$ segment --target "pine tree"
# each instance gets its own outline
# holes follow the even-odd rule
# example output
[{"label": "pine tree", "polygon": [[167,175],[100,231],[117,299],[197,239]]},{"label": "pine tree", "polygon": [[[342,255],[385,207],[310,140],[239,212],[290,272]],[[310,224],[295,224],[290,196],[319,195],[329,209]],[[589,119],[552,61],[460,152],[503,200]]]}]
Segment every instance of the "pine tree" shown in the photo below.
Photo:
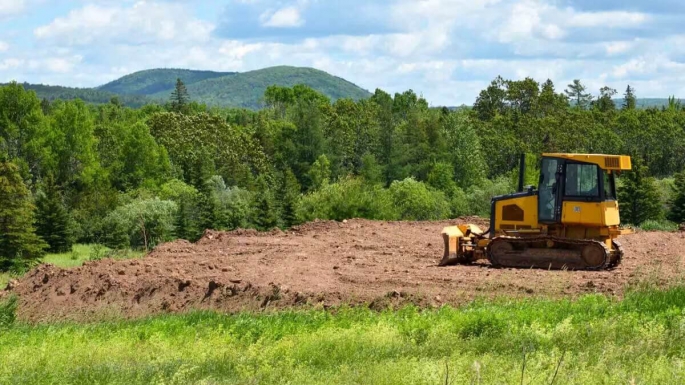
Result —
[{"label": "pine tree", "polygon": [[281,192],[282,211],[282,215],[284,226],[291,227],[298,224],[297,211],[299,205],[301,193],[301,187],[291,169],[286,169],[283,175],[283,180]]},{"label": "pine tree", "polygon": [[43,98],[41,101],[41,108],[43,112],[44,115],[48,115],[50,113],[51,109],[51,105],[50,101],[46,98]]},{"label": "pine tree", "polygon": [[48,251],[54,253],[63,253],[71,251],[74,242],[74,238],[69,214],[64,204],[62,195],[55,183],[53,177],[49,176],[45,181],[42,191],[38,192],[36,201],[37,213],[36,232],[49,246]]},{"label": "pine tree", "polygon": [[629,84],[624,95],[624,102],[622,108],[625,109],[635,109],[636,107],[637,100],[634,92],[635,92],[634,88],[632,88]]},{"label": "pine tree", "polygon": [[592,95],[586,92],[586,86],[581,83],[579,79],[575,79],[572,84],[569,84],[565,92],[570,99],[575,101],[577,108],[585,109],[589,106],[592,100]]},{"label": "pine tree", "polygon": [[636,159],[632,172],[628,173],[624,179],[623,187],[619,190],[618,195],[620,206],[620,214],[622,222],[628,224],[639,225],[648,220],[657,220],[662,218],[662,209],[659,195],[654,178],[647,176],[647,169],[639,159]]},{"label": "pine tree", "polygon": [[280,220],[276,201],[273,192],[264,176],[262,175],[257,180],[257,184],[258,192],[255,201],[255,213],[256,217],[254,221],[259,230],[267,231],[279,226]]},{"label": "pine tree", "polygon": [[186,207],[185,203],[182,199],[179,203],[174,223],[175,235],[178,238],[192,241],[195,234],[190,234],[190,227],[187,214],[186,213]]},{"label": "pine tree", "polygon": [[668,219],[677,223],[685,223],[685,171],[684,171],[676,175],[675,180],[675,195],[673,200],[671,203],[671,208],[668,217]]},{"label": "pine tree", "polygon": [[176,84],[175,88],[171,95],[170,99],[171,105],[171,110],[174,112],[182,113],[186,112],[190,97],[186,87],[180,78],[178,78]]},{"label": "pine tree", "polygon": [[195,238],[199,238],[206,229],[215,229],[217,221],[216,208],[217,204],[213,192],[209,183],[205,182],[199,189],[198,203],[199,213],[197,234]]},{"label": "pine tree", "polygon": [[34,207],[30,199],[30,193],[20,176],[19,169],[15,164],[0,160],[0,269],[5,271],[12,268],[21,269],[29,267],[31,263],[39,258],[44,254],[44,250],[47,246],[43,240],[36,235],[34,225]]}]

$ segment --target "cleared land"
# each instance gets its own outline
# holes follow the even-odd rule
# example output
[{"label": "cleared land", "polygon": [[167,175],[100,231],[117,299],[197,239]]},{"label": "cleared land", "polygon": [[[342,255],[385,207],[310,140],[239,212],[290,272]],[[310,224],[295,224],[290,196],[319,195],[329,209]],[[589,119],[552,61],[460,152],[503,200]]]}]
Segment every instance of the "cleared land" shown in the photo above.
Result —
[{"label": "cleared land", "polygon": [[424,307],[460,305],[479,297],[571,297],[594,292],[621,296],[628,285],[647,281],[656,287],[679,283],[685,271],[685,233],[645,232],[621,238],[626,251],[623,263],[613,271],[599,272],[493,269],[486,264],[469,266],[437,267],[442,251],[441,230],[444,226],[467,221],[487,226],[482,220],[464,219],[439,222],[379,222],[364,220],[352,220],[345,223],[331,222],[314,222],[283,232],[260,233],[253,231],[209,232],[196,244],[180,241],[162,245],[141,260],[103,260],[72,269],[62,269],[47,264],[39,267],[17,282],[12,282],[4,295],[15,294],[19,297],[18,319],[33,322],[60,320],[84,320],[114,317],[134,318],[163,313],[187,312],[197,309],[213,309],[230,312],[338,306],[342,304],[365,305],[379,309],[411,303]]}]

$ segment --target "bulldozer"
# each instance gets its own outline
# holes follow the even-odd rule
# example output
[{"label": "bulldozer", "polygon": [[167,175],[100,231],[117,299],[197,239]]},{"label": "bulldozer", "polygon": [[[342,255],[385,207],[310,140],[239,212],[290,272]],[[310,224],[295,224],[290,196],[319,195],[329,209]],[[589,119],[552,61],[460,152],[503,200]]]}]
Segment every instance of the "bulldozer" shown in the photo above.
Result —
[{"label": "bulldozer", "polygon": [[440,265],[468,264],[487,259],[495,267],[582,270],[607,270],[619,265],[623,256],[623,250],[617,238],[633,231],[620,227],[619,206],[616,193],[616,176],[623,171],[631,170],[631,158],[627,156],[584,154],[547,153],[541,155],[540,172],[538,186],[524,186],[526,167],[526,155],[521,156],[519,169],[518,192],[493,198],[491,202],[490,228],[484,231],[475,224],[445,227],[442,233],[445,250]]}]

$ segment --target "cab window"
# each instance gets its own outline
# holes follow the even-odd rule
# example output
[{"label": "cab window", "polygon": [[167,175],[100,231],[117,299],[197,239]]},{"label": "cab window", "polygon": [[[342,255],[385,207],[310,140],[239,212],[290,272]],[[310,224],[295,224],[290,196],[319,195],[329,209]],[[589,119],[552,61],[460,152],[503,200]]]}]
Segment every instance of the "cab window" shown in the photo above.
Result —
[{"label": "cab window", "polygon": [[565,195],[573,197],[599,197],[598,174],[598,168],[596,165],[586,164],[566,164],[566,172]]}]

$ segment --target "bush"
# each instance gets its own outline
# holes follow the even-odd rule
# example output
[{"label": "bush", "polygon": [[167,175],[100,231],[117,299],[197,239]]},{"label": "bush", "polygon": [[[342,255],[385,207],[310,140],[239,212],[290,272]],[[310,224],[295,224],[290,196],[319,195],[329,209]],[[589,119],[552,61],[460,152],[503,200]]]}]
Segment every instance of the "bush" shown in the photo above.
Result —
[{"label": "bush", "polygon": [[116,209],[105,218],[103,225],[105,237],[105,244],[112,249],[148,247],[148,249],[160,243],[171,240],[174,232],[174,216],[178,208],[177,204],[171,201],[164,201],[157,199],[135,201]]},{"label": "bush", "polygon": [[424,183],[416,181],[412,177],[401,181],[397,181],[393,182],[388,190],[399,219],[406,220],[435,220],[448,218],[450,214],[450,206],[443,192],[427,187]]},{"label": "bush", "polygon": [[678,230],[678,224],[667,220],[647,220],[639,226],[641,230],[648,231],[663,231],[672,232]]},{"label": "bush", "polygon": [[352,218],[363,218],[381,220],[388,220],[397,219],[397,213],[389,196],[383,188],[377,185],[373,186],[365,183],[359,178],[347,177],[336,183],[324,185],[321,189],[304,196],[298,210],[298,217],[304,222],[320,219],[342,220]]},{"label": "bush", "polygon": [[253,214],[253,209],[254,195],[250,191],[237,187],[227,187],[221,176],[214,176],[207,182],[211,192],[211,196],[215,212],[214,217],[216,222],[214,228],[222,230],[233,230],[239,228],[245,228],[249,227],[249,220]]},{"label": "bush", "polygon": [[485,180],[481,186],[474,186],[468,189],[466,195],[468,215],[477,215],[483,217],[490,217],[491,201],[493,197],[512,193],[509,181],[506,177],[500,177],[493,181],[489,180]]}]

